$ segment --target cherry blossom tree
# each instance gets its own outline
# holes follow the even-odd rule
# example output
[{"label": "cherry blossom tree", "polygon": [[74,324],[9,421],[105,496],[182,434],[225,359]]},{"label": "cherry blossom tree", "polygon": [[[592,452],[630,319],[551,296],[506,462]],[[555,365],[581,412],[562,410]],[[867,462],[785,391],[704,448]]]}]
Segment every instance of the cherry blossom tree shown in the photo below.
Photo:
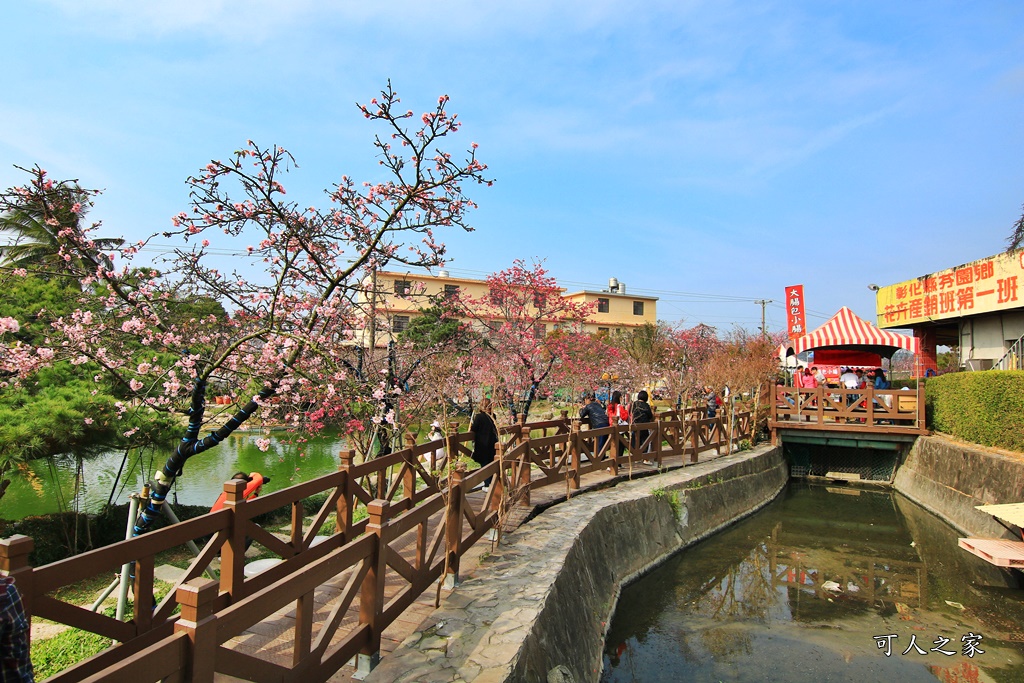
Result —
[{"label": "cherry blossom tree", "polygon": [[[190,419],[179,444],[155,478],[152,500],[136,524],[141,533],[158,514],[167,492],[189,458],[214,447],[257,411],[266,419],[314,431],[329,424],[342,424],[350,433],[365,432],[367,425],[393,421],[387,373],[359,371],[357,334],[359,286],[369,273],[392,262],[421,267],[442,266],[446,251],[437,231],[456,228],[471,230],[467,213],[476,206],[463,190],[467,184],[490,184],[473,142],[459,161],[440,145],[461,127],[456,115],[448,113],[446,95],[420,117],[402,107],[390,83],[380,96],[358,107],[363,116],[383,129],[374,139],[384,180],[360,183],[344,175],[327,193],[327,208],[307,207],[288,199],[283,180],[295,162],[283,147],[263,147],[251,141],[224,161],[214,160],[189,180],[191,209],[175,216],[163,237],[182,240],[165,269],[133,268],[132,263],[149,239],[105,253],[91,236],[99,225],[70,220],[56,233],[59,269],[83,283],[81,306],[53,321],[47,346],[31,349],[5,342],[0,363],[14,378],[32,372],[39,362],[60,358],[97,367],[123,395],[118,414],[186,411]],[[81,214],[63,204],[45,170],[34,168],[28,183],[0,195],[0,213],[29,204],[44,205],[43,222]],[[213,239],[237,245],[261,270],[221,267],[210,250]],[[176,315],[175,302],[201,296],[221,303],[230,315]],[[207,408],[208,393],[230,395],[231,406]],[[199,435],[207,426],[214,429],[206,438]],[[8,333],[18,321],[4,321]]]},{"label": "cherry blossom tree", "polygon": [[493,387],[496,402],[505,403],[522,399],[522,414],[527,415],[541,385],[554,376],[568,377],[588,373],[596,375],[603,359],[595,356],[574,354],[573,350],[583,343],[589,343],[590,337],[582,332],[583,324],[596,306],[563,298],[561,289],[539,261],[527,266],[523,260],[516,260],[511,267],[491,275],[486,279],[487,293],[479,298],[467,297],[461,300],[463,316],[475,322],[474,326],[482,332],[485,349],[474,357],[474,369],[480,383]]}]

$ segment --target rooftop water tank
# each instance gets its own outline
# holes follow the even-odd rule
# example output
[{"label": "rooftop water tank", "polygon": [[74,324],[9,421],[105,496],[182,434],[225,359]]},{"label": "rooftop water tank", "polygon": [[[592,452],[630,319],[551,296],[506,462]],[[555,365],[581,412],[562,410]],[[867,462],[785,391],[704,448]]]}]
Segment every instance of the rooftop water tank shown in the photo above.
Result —
[{"label": "rooftop water tank", "polygon": [[444,269],[438,271],[438,277],[446,278],[449,277],[449,271]]},{"label": "rooftop water tank", "polygon": [[618,291],[618,281],[614,276],[609,279],[609,291],[614,293]]}]

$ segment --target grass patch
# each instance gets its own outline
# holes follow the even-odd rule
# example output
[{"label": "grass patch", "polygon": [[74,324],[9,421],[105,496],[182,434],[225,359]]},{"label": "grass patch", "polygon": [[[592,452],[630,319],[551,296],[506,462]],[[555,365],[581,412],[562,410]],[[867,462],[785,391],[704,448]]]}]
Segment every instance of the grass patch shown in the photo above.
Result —
[{"label": "grass patch", "polygon": [[[75,628],[68,628],[47,639],[33,639],[30,654],[36,680],[44,680],[82,661],[111,647],[113,643],[110,638]],[[99,589],[87,594],[85,586],[81,586],[81,593],[76,593],[62,589],[65,600],[82,604],[91,604],[99,591],[110,582],[105,582]],[[173,588],[172,584],[156,579],[154,583],[154,603],[158,604]],[[116,606],[112,605],[100,611],[106,616],[113,618],[116,614]],[[130,615],[133,601],[129,600],[126,613]],[[85,600],[69,600],[69,596],[81,597]]]},{"label": "grass patch", "polygon": [[652,495],[659,501],[663,500],[667,502],[671,508],[675,516],[678,518],[681,512],[681,498],[678,490],[669,490],[659,487],[652,490]]},{"label": "grass patch", "polygon": [[71,628],[61,632],[49,639],[32,641],[31,658],[36,679],[43,680],[52,676],[85,659],[99,653],[111,646],[111,639],[92,633]]}]

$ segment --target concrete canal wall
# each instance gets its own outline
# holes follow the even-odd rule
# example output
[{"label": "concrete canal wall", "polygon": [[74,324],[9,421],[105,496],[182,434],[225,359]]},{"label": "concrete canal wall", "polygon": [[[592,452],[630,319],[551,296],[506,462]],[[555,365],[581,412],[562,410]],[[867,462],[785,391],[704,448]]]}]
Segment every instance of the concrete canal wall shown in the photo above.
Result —
[{"label": "concrete canal wall", "polygon": [[918,438],[897,471],[894,483],[895,489],[919,505],[944,519],[965,535],[1012,538],[1009,532],[990,516],[973,508],[978,505],[1024,502],[1024,457],[1016,458],[951,440],[941,436],[927,436]]},{"label": "concrete canal wall", "polygon": [[367,681],[475,681],[479,683],[596,681],[600,674],[603,636],[614,611],[621,586],[669,558],[673,554],[768,504],[784,488],[789,474],[780,448],[765,447],[581,495],[552,507],[508,536],[500,548],[482,560],[479,570],[463,581],[419,631],[408,638],[368,676]]}]

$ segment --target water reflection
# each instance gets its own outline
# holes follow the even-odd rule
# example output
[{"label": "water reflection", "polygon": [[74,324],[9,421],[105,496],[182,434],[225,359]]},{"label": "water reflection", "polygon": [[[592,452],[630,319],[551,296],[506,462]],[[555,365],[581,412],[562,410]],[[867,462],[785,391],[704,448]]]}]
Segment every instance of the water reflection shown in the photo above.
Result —
[{"label": "water reflection", "polygon": [[[1005,675],[1024,676],[1023,653],[1015,627],[1024,613],[1019,592],[1007,588],[1015,579],[956,548],[956,532],[899,495],[842,488],[791,486],[776,502],[758,514],[678,556],[652,574],[624,590],[606,642],[603,681],[747,680],[754,681],[880,680],[899,677],[907,681],[964,680],[1005,680]],[[962,655],[962,635],[982,633],[984,654],[969,658]],[[889,658],[879,649],[877,636],[893,635]],[[943,637],[949,639],[945,648],[936,647]]]},{"label": "water reflection", "polygon": [[[169,453],[162,451],[129,454],[126,461],[124,452],[113,451],[83,459],[68,456],[30,461],[11,477],[13,482],[0,502],[0,518],[15,520],[30,515],[43,514],[76,508],[84,512],[96,512],[106,503],[113,488],[115,502],[125,502],[131,493],[139,491],[144,483],[152,478],[154,469],[163,465]],[[223,483],[236,471],[260,471],[272,479],[265,492],[277,490],[336,470],[339,464],[338,454],[343,447],[343,440],[332,433],[303,441],[288,432],[273,432],[268,434],[271,444],[267,452],[261,452],[254,441],[265,435],[255,432],[241,432],[232,435],[216,448],[189,460],[168,499],[184,505],[212,505],[222,489]]]}]

